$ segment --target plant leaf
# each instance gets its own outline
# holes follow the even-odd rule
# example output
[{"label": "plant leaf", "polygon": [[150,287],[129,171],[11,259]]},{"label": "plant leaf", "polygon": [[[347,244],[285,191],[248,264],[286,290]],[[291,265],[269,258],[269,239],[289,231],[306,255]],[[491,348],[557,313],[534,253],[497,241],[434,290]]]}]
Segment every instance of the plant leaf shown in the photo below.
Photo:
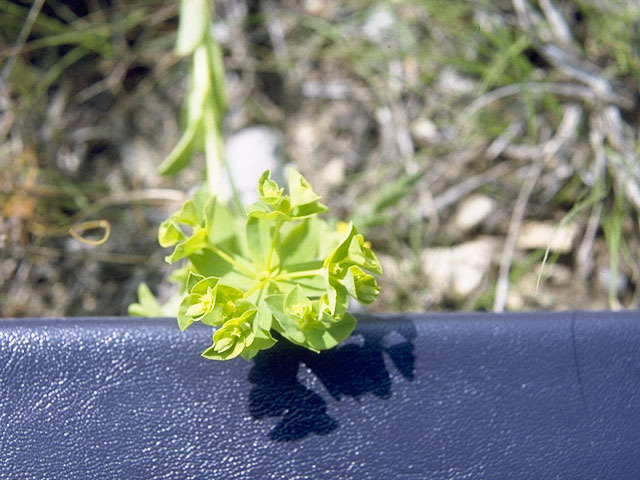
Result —
[{"label": "plant leaf", "polygon": [[195,202],[193,200],[189,200],[183,205],[176,218],[181,223],[194,227],[201,224]]},{"label": "plant leaf", "polygon": [[284,336],[291,341],[300,345],[304,345],[305,336],[301,330],[298,319],[291,317],[284,312],[283,306],[285,295],[281,294],[274,295],[266,296],[265,301],[273,314],[274,321],[273,327]]},{"label": "plant leaf", "polygon": [[[248,276],[243,272],[239,271],[211,250],[204,249],[190,255],[189,258],[197,272],[205,276],[214,276],[219,277],[222,283],[236,288],[245,290],[250,288],[255,283],[254,279]],[[252,269],[252,265],[245,259],[236,255],[232,255],[232,258],[247,269]]]},{"label": "plant leaf", "polygon": [[245,348],[241,354],[245,360],[249,360],[255,356],[260,350],[271,348],[276,342],[276,341],[271,335],[268,330],[259,329],[256,333],[255,337],[251,345]]},{"label": "plant leaf", "polygon": [[274,247],[273,243],[276,227],[275,222],[270,220],[253,217],[249,217],[247,221],[246,230],[247,244],[251,258],[255,267],[255,271],[259,273],[269,269],[270,265],[266,265],[268,261],[273,264],[279,263],[278,255]]},{"label": "plant leaf", "polygon": [[196,294],[189,294],[184,297],[179,307],[177,319],[178,324],[179,328],[183,331],[187,329],[194,321],[194,318],[188,315],[187,316],[187,311],[191,306],[199,301],[200,296]]},{"label": "plant leaf", "polygon": [[202,354],[205,358],[220,360],[226,360],[234,358],[239,355],[247,347],[251,346],[255,339],[255,333],[252,326],[252,321],[256,314],[256,309],[244,311],[240,316],[230,319],[220,328],[214,333],[213,340],[213,345]]},{"label": "plant leaf", "polygon": [[207,0],[181,0],[180,5],[180,10],[178,32],[175,50],[178,55],[185,56],[191,54],[198,45],[204,42],[209,27],[208,23],[209,15],[205,13],[209,8]]},{"label": "plant leaf", "polygon": [[186,285],[186,289],[188,293],[192,293],[193,287],[199,282],[206,278],[202,275],[200,275],[192,271],[189,271],[187,278]]},{"label": "plant leaf", "polygon": [[234,217],[228,208],[214,197],[210,197],[205,205],[204,214],[204,226],[208,233],[209,241],[213,244],[218,244],[227,241],[236,235],[238,231],[236,222]]},{"label": "plant leaf", "polygon": [[[190,287],[190,293],[194,293],[202,295],[208,292],[209,289],[214,289],[218,286],[219,278],[211,276],[212,277],[206,277],[201,279],[195,283]],[[190,278],[198,278],[195,274]]]},{"label": "plant leaf", "polygon": [[316,258],[318,253],[319,234],[318,219],[314,217],[305,219],[288,229],[288,233],[283,227],[283,241],[277,247],[282,267],[288,270],[295,265]]},{"label": "plant leaf", "polygon": [[161,317],[165,316],[162,306],[157,300],[146,283],[142,281],[137,290],[138,302],[131,304],[128,308],[128,312],[130,316],[151,317]]},{"label": "plant leaf", "polygon": [[207,246],[206,234],[206,230],[199,227],[196,227],[194,234],[183,242],[176,245],[173,253],[164,259],[170,264],[189,256],[199,250]]},{"label": "plant leaf", "polygon": [[173,217],[170,218],[162,222],[159,228],[158,237],[159,244],[163,247],[169,247],[173,246],[187,238],[180,228]]},{"label": "plant leaf", "polygon": [[275,321],[273,327],[286,338],[292,342],[317,352],[334,347],[348,337],[355,327],[356,321],[352,315],[337,316],[326,318],[327,314],[322,314],[320,319],[313,321],[301,322],[299,318],[289,315],[283,307],[286,301],[283,294],[269,296],[265,299],[273,313]]},{"label": "plant leaf", "polygon": [[295,207],[316,203],[320,198],[313,190],[309,183],[300,173],[293,169],[289,168],[288,172],[289,186],[289,194],[291,201],[291,208]]},{"label": "plant leaf", "polygon": [[191,159],[192,152],[194,148],[195,142],[199,132],[202,128],[202,122],[196,121],[188,124],[182,136],[166,158],[158,168],[159,172],[163,175],[174,175],[187,166]]}]

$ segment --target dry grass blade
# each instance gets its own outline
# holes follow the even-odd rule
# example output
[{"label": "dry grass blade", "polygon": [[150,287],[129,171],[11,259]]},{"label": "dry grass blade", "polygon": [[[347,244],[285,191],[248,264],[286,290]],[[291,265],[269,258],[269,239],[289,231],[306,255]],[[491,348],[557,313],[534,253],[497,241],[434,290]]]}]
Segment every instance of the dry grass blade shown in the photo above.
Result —
[{"label": "dry grass blade", "polygon": [[539,94],[544,93],[549,93],[583,101],[588,101],[592,102],[598,99],[626,108],[632,108],[633,101],[609,91],[596,92],[590,88],[576,84],[566,83],[553,83],[542,82],[538,83],[531,83],[513,84],[498,88],[478,98],[462,111],[456,122],[459,127],[464,126],[475,113],[491,104],[506,97],[522,94],[528,92]]},{"label": "dry grass blade", "polygon": [[[600,224],[603,207],[602,202],[598,202],[592,207],[582,241],[576,252],[576,273],[583,281],[587,278],[593,270],[594,262],[593,248],[597,232]],[[602,123],[598,115],[591,115],[590,120],[590,124],[591,128],[589,138],[594,157],[591,182],[593,187],[604,184],[606,172],[606,159],[604,151],[604,140],[605,136],[603,132]]]},{"label": "dry grass blade", "polygon": [[546,159],[542,156],[538,161],[531,165],[517,198],[511,218],[500,262],[499,273],[493,307],[493,311],[498,312],[504,311],[506,305],[509,288],[509,273],[515,249],[516,241],[529,199],[540,176]]},{"label": "dry grass blade", "polygon": [[635,152],[632,144],[636,143],[625,134],[622,120],[618,109],[610,105],[603,111],[602,120],[607,139],[620,155],[620,160],[613,158],[608,163],[611,173],[620,187],[624,192],[627,198],[640,214],[640,188],[639,184],[640,174]]},{"label": "dry grass blade", "polygon": [[[81,242],[89,245],[96,246],[104,244],[109,239],[111,231],[111,224],[106,220],[100,219],[98,220],[94,220],[81,222],[73,226],[69,229],[69,233],[72,237]],[[88,238],[85,234],[90,231],[97,230],[95,229],[100,229],[103,231],[102,236],[97,239]]]},{"label": "dry grass blade", "polygon": [[523,122],[519,121],[515,121],[495,140],[491,144],[486,151],[486,155],[489,160],[493,160],[499,156],[504,150],[508,148],[512,141],[522,132],[523,126]]},{"label": "dry grass blade", "polygon": [[507,162],[501,162],[482,173],[469,177],[451,187],[444,192],[433,199],[433,209],[437,212],[455,203],[465,196],[484,185],[501,177],[512,171],[513,167]]},{"label": "dry grass blade", "polygon": [[[640,5],[637,0],[518,0],[471,2],[467,0],[296,2],[218,0],[212,31],[223,48],[230,109],[224,126],[230,138],[257,124],[280,134],[281,156],[326,188],[322,198],[343,218],[361,219],[376,236],[374,244],[395,274],[380,302],[371,307],[379,311],[476,308],[606,308],[616,295],[623,307],[640,308],[639,226],[635,220],[640,209],[639,122],[636,92],[640,90]],[[32,1],[5,1],[0,10],[0,138],[0,315],[123,314],[140,279],[157,289],[166,276],[156,238],[157,222],[186,196],[177,190],[201,180],[199,160],[170,186],[154,169],[179,137],[179,109],[189,88],[187,66],[174,53],[179,2]],[[463,300],[451,290],[436,300],[424,286],[429,273],[411,263],[425,249],[463,244],[480,235],[501,239],[508,248],[502,253],[499,292],[487,282]],[[550,283],[534,298],[536,266],[545,244],[510,248],[520,222],[562,220],[578,236],[574,252],[562,255],[560,264],[543,269]],[[114,229],[107,245],[88,249],[68,236],[69,226],[105,217]],[[470,217],[483,218],[468,229],[457,228],[455,216],[481,197],[493,206],[487,217],[471,209]],[[572,114],[574,102],[588,114],[588,122],[568,122]],[[27,165],[21,157],[32,148],[37,161]],[[34,294],[26,300],[10,288],[10,284]],[[620,285],[611,297],[609,279]],[[102,229],[81,236],[97,239]],[[616,277],[610,258],[620,263]],[[78,301],[78,291],[91,302]]]},{"label": "dry grass blade", "polygon": [[[31,7],[23,25],[13,48],[13,52],[19,52],[24,45],[42,8],[44,4],[44,0],[35,0]],[[15,54],[10,56],[1,73],[0,74],[0,98],[4,97],[6,94],[5,90],[7,82],[15,64],[16,57]]]},{"label": "dry grass blade", "polygon": [[567,44],[571,43],[573,39],[571,34],[571,30],[561,13],[551,0],[539,0],[539,4],[550,26],[552,34],[556,40],[563,44]]},{"label": "dry grass blade", "polygon": [[581,117],[582,109],[577,105],[570,105],[565,108],[564,116],[556,134],[550,142],[546,142],[541,149],[541,155],[535,163],[531,165],[518,195],[511,218],[500,262],[499,273],[494,300],[493,311],[500,312],[505,310],[509,288],[509,273],[515,251],[516,241],[529,199],[546,163],[574,136]]}]

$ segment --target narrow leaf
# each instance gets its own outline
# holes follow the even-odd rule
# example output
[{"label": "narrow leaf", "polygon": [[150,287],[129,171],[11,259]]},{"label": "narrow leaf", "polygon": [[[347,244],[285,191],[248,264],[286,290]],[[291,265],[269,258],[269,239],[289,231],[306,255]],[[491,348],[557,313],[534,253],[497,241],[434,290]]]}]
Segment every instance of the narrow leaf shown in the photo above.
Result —
[{"label": "narrow leaf", "polygon": [[278,263],[277,252],[275,251],[274,238],[276,230],[276,226],[274,221],[254,217],[250,217],[247,221],[246,230],[247,243],[250,255],[254,265],[256,272],[263,272],[271,266],[266,264],[269,260],[272,265]]},{"label": "narrow leaf", "polygon": [[180,5],[179,26],[175,50],[178,55],[185,56],[191,54],[198,45],[204,42],[207,33],[209,18],[209,8],[207,0],[181,0]]},{"label": "narrow leaf", "polygon": [[178,142],[171,151],[167,157],[158,168],[159,172],[164,175],[174,175],[187,166],[190,161],[194,142],[201,127],[201,122],[194,122],[189,124]]}]

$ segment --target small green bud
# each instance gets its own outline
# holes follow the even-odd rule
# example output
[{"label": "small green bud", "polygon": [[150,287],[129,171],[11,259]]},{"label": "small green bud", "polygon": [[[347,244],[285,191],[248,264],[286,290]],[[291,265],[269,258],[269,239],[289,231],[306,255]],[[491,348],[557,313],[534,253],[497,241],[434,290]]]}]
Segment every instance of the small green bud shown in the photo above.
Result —
[{"label": "small green bud", "polygon": [[259,180],[259,185],[258,187],[261,201],[268,205],[273,206],[277,205],[281,198],[284,192],[284,188],[279,188],[278,184],[270,178],[270,173],[267,169],[262,175]]},{"label": "small green bud", "polygon": [[256,315],[256,309],[246,311],[240,316],[229,320],[213,334],[213,345],[202,354],[207,358],[222,360],[226,360],[234,358],[242,353],[244,349],[251,346],[255,338],[255,333],[252,324],[252,322]]}]

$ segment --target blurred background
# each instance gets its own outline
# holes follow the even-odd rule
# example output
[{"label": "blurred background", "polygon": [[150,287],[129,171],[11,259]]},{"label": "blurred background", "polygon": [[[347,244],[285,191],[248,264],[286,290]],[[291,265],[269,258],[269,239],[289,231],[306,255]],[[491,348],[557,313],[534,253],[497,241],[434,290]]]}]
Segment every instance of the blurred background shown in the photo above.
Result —
[{"label": "blurred background", "polygon": [[[640,60],[640,4],[635,0],[365,0],[216,0],[212,31],[223,50],[229,106],[224,124],[228,158],[241,184],[242,171],[257,176],[247,165],[274,162],[291,163],[307,177],[338,219],[353,221],[371,242],[385,270],[380,298],[368,308],[373,311],[585,309],[636,308],[640,305],[640,166],[638,159]],[[167,252],[157,244],[157,226],[184,201],[202,180],[204,163],[200,156],[176,177],[162,177],[156,170],[182,135],[181,112],[189,77],[189,61],[174,54],[179,12],[178,2],[154,0],[0,0],[0,316],[125,315],[142,280],[163,300],[173,293],[166,280],[172,269],[162,261]],[[68,230],[88,220],[110,229],[107,241],[95,246],[74,238]]]}]

